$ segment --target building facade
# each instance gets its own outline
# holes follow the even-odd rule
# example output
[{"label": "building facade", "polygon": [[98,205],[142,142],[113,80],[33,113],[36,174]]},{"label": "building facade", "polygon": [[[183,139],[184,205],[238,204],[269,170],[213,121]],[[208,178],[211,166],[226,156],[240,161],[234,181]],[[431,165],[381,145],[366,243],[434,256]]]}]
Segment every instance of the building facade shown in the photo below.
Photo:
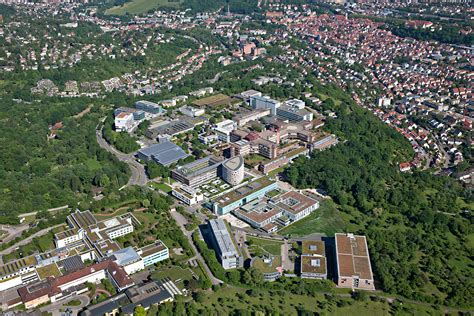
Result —
[{"label": "building facade", "polygon": [[222,179],[229,184],[233,186],[237,185],[243,181],[244,177],[244,160],[242,156],[236,156],[232,158],[225,161],[222,165]]},{"label": "building facade", "polygon": [[225,221],[221,219],[214,219],[209,221],[209,228],[211,233],[213,246],[216,251],[217,256],[222,265],[224,269],[230,269],[242,267],[243,263],[243,258],[238,251],[234,241],[230,233]]},{"label": "building facade", "polygon": [[145,267],[149,266],[167,259],[169,258],[169,250],[164,243],[160,239],[153,244],[142,247],[138,252],[141,256]]},{"label": "building facade", "polygon": [[270,112],[273,116],[277,114],[277,110],[280,106],[280,102],[272,99],[270,98],[258,96],[251,96],[249,101],[250,105],[253,109],[270,109]]},{"label": "building facade", "polygon": [[203,201],[204,199],[204,195],[191,187],[184,185],[180,187],[173,188],[172,192],[171,192],[173,196],[187,205],[192,206],[190,205],[195,205]]},{"label": "building facade", "polygon": [[337,271],[337,283],[338,287],[356,289],[375,290],[374,281],[367,244],[365,236],[357,236],[353,234],[347,234],[337,233],[335,236]]}]

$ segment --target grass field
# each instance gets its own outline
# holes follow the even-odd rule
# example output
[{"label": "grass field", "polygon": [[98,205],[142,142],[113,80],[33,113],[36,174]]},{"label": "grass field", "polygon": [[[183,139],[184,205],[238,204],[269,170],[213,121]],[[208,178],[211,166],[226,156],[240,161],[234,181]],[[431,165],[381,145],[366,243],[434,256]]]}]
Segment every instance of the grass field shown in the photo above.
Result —
[{"label": "grass field", "polygon": [[232,98],[223,94],[218,94],[200,99],[199,99],[193,102],[193,104],[200,107],[205,106],[216,106],[225,105],[231,102],[232,102]]},{"label": "grass field", "polygon": [[101,168],[101,163],[94,159],[90,159],[88,160],[87,160],[85,164],[90,168],[88,169],[95,170],[93,171],[97,170]]},{"label": "grass field", "polygon": [[157,8],[165,7],[176,8],[181,4],[181,0],[133,0],[126,3],[122,6],[116,6],[106,10],[105,13],[107,15],[124,15],[128,13],[131,14],[140,14],[148,12],[150,10],[159,9]]},{"label": "grass field", "polygon": [[343,232],[345,227],[345,222],[338,213],[336,206],[331,200],[323,200],[320,204],[320,208],[315,211],[306,218],[291,225],[279,231],[278,234],[283,235],[305,236],[314,233],[321,233],[331,237],[337,232]]},{"label": "grass field", "polygon": [[249,248],[250,253],[259,256],[263,254],[280,255],[281,253],[281,246],[283,243],[279,241],[260,238],[252,237],[248,236],[246,241],[251,241],[252,245]]},{"label": "grass field", "polygon": [[[257,314],[250,312],[257,310],[261,311],[266,310],[278,311],[278,315],[302,315],[301,310],[309,311],[318,315],[355,316],[366,315],[370,316],[408,315],[444,315],[441,311],[428,306],[417,305],[405,302],[401,305],[398,303],[390,304],[387,302],[378,302],[369,300],[365,301],[356,301],[348,297],[337,299],[344,302],[339,308],[334,302],[330,303],[321,293],[314,296],[307,296],[292,294],[283,292],[279,294],[262,289],[257,290],[257,295],[245,295],[246,289],[234,287],[228,287],[215,292],[205,292],[205,297],[201,305],[210,307],[216,315],[227,315],[236,309],[244,311],[250,314]],[[393,305],[398,304],[397,308]]]},{"label": "grass field", "polygon": [[169,185],[162,183],[151,182],[149,185],[154,188],[162,191],[166,193],[170,193],[172,190],[172,189]]},{"label": "grass field", "polygon": [[182,289],[184,286],[183,282],[186,281],[193,279],[193,275],[189,269],[184,269],[180,267],[176,266],[168,266],[161,269],[154,271],[151,275],[153,279],[157,279],[161,280],[167,278],[171,279],[173,282],[177,283],[177,286]]}]

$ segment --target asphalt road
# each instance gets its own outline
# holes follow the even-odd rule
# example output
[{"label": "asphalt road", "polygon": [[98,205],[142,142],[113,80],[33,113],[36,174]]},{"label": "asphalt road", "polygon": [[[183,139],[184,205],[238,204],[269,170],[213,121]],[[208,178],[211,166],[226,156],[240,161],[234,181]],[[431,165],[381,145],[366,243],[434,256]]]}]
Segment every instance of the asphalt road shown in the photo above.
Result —
[{"label": "asphalt road", "polygon": [[172,209],[170,213],[174,219],[175,219],[182,231],[186,236],[188,239],[191,246],[196,254],[196,256],[192,259],[196,259],[198,260],[202,263],[205,270],[207,274],[210,278],[213,285],[216,285],[224,283],[223,281],[215,277],[212,273],[203,257],[196,247],[193,240],[192,239],[192,233],[194,232],[187,231],[184,225],[187,222],[185,218],[174,209]]},{"label": "asphalt road", "polygon": [[103,138],[102,133],[102,129],[99,129],[99,125],[96,130],[96,138],[99,145],[101,147],[114,155],[121,161],[127,163],[131,171],[131,176],[126,186],[136,185],[140,186],[144,186],[148,183],[148,178],[146,174],[144,166],[137,161],[134,156],[135,153],[130,154],[126,154],[117,150],[112,146]]},{"label": "asphalt road", "polygon": [[[64,310],[68,308],[72,311],[71,315],[77,315],[85,306],[89,305],[90,301],[89,297],[86,295],[75,295],[68,298],[51,304],[40,308],[40,311],[46,313],[52,313],[53,316],[60,315],[64,314],[59,310],[62,309]],[[80,300],[81,304],[77,306],[65,306],[65,304],[72,300]]]},{"label": "asphalt road", "polygon": [[22,240],[10,247],[4,250],[0,251],[0,255],[4,255],[11,252],[17,247],[30,243],[32,240],[34,238],[42,236],[46,234],[50,231],[65,224],[60,224],[50,227],[46,228],[37,232],[30,236]]}]

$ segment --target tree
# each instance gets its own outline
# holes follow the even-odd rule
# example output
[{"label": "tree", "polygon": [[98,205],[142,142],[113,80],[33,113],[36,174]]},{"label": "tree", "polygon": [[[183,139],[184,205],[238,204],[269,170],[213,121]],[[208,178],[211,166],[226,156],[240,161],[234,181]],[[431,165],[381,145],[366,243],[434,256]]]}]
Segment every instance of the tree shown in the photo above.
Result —
[{"label": "tree", "polygon": [[360,290],[356,290],[352,292],[352,297],[354,300],[361,301],[366,301],[368,299],[368,295],[366,291]]},{"label": "tree", "polygon": [[144,307],[140,305],[139,305],[135,307],[134,312],[134,316],[145,316],[147,315],[146,311]]}]

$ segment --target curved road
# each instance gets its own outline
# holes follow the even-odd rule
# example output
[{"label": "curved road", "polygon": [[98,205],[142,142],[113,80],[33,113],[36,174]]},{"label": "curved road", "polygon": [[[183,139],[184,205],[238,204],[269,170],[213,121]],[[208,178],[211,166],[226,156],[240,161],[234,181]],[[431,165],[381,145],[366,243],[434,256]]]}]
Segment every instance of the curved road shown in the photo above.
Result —
[{"label": "curved road", "polygon": [[[43,313],[51,313],[53,316],[58,315],[65,315],[59,310],[61,309],[65,310],[67,308],[72,311],[71,315],[76,315],[86,306],[90,304],[90,298],[86,295],[83,294],[79,295],[75,295],[48,305],[39,309]],[[64,304],[72,300],[78,300],[82,303],[77,306],[68,306]]]},{"label": "curved road", "polygon": [[66,224],[59,224],[54,226],[43,229],[24,239],[4,250],[0,251],[0,256],[4,255],[13,251],[16,247],[20,246],[25,245],[31,242],[33,238],[39,237],[44,235],[48,233],[49,231]]},{"label": "curved road", "polygon": [[185,227],[184,226],[187,221],[186,218],[179,213],[174,209],[173,208],[170,212],[170,213],[175,220],[182,231],[188,239],[190,244],[194,251],[196,255],[194,258],[200,261],[202,264],[213,285],[216,285],[224,283],[223,281],[215,277],[212,273],[206,262],[196,247],[192,238],[192,231],[187,231]]},{"label": "curved road", "polygon": [[101,147],[116,156],[118,160],[127,163],[131,171],[131,176],[127,184],[127,186],[135,185],[144,186],[147,184],[148,180],[145,170],[144,166],[137,161],[134,156],[135,153],[130,154],[126,154],[117,150],[106,141],[103,137],[102,132],[102,128],[99,128],[98,124],[96,131],[96,138],[99,145]]}]

